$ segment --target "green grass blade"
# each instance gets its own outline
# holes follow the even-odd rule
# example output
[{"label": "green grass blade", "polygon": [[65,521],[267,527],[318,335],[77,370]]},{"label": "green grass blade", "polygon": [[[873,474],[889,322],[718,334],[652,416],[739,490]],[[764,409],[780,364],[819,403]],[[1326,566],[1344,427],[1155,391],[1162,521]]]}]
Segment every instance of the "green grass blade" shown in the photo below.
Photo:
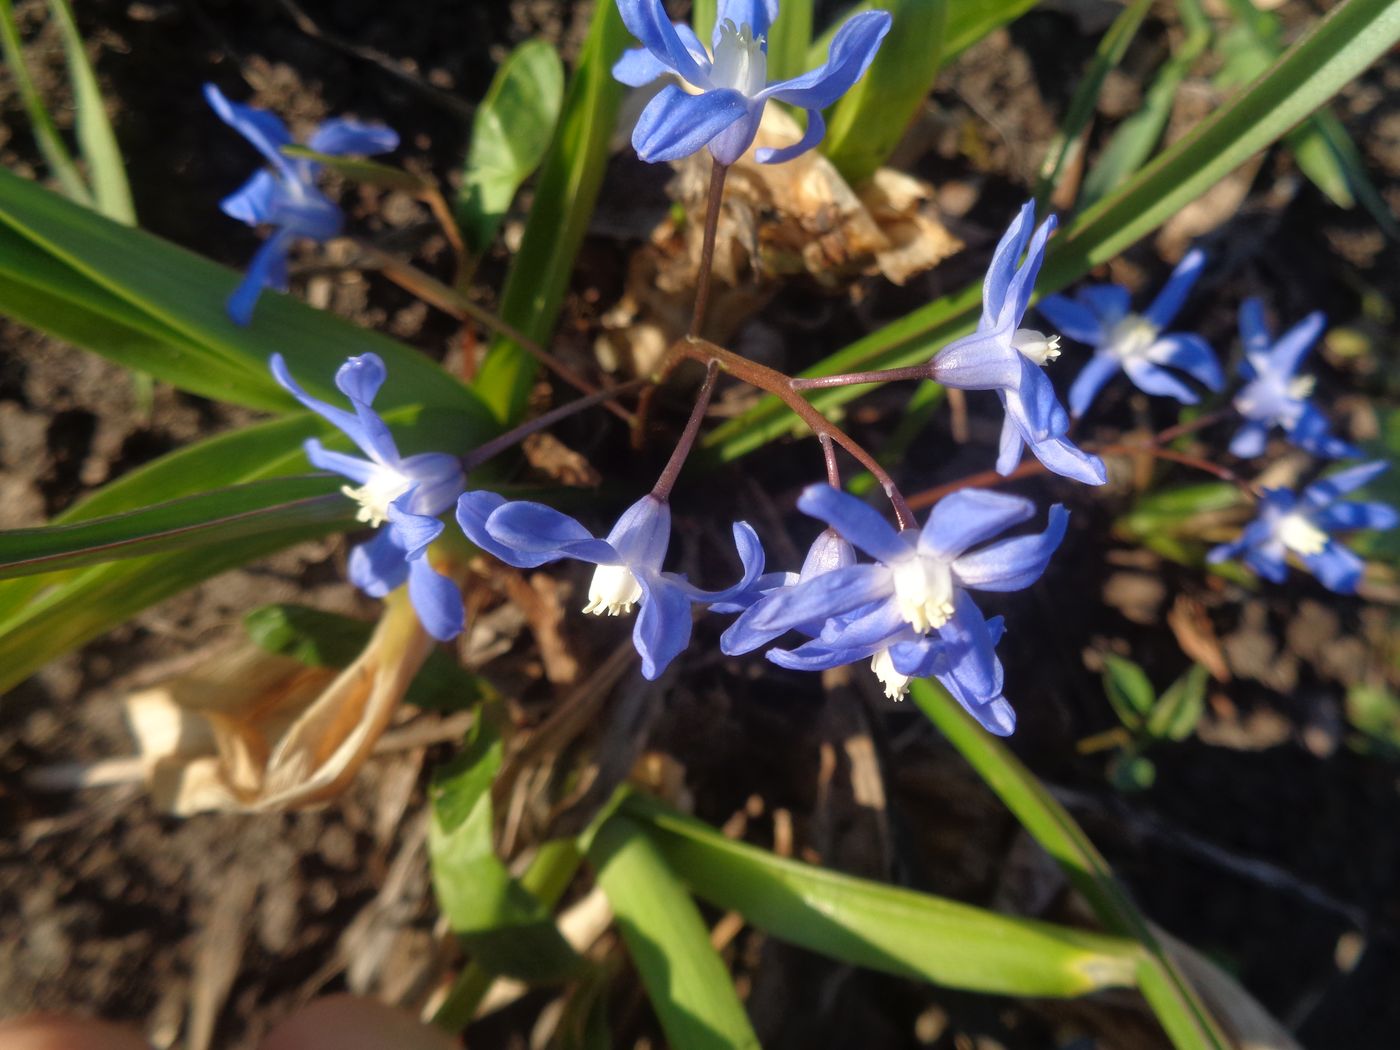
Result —
[{"label": "green grass blade", "polygon": [[669,863],[699,896],[722,908],[738,911],[752,924],[779,938],[848,963],[948,987],[998,994],[1058,997],[1078,996],[1101,988],[1132,985],[1141,954],[1132,941],[998,914],[954,901],[862,879],[780,857],[734,840],[645,796],[629,796],[618,812],[644,825]]},{"label": "green grass blade", "polygon": [[1120,64],[1150,7],[1152,0],[1135,0],[1120,12],[1100,41],[1090,64],[1074,93],[1061,126],[1048,149],[1039,173],[1034,194],[1038,207],[1043,206],[1057,187],[1066,166],[1082,147],[1082,136],[1092,118],[1108,74]]},{"label": "green grass blade", "polygon": [[865,76],[836,104],[829,118],[827,134],[820,148],[853,186],[869,178],[889,158],[931,90],[941,64],[941,54],[948,9],[947,0],[886,0],[880,5],[893,15],[893,25]]},{"label": "green grass blade", "polygon": [[[780,7],[779,16],[768,32],[767,70],[769,81],[792,78],[806,71],[807,54],[812,42],[814,0],[784,0]],[[710,36],[702,36],[701,41],[708,41]]]},{"label": "green grass blade", "polygon": [[207,492],[121,514],[70,525],[0,531],[0,580],[234,541],[268,532],[280,532],[303,525],[323,524],[350,527],[355,522],[354,506],[339,493],[340,479],[321,475],[266,480]]},{"label": "green grass blade", "polygon": [[[1261,149],[1265,149],[1323,104],[1400,39],[1400,3],[1395,0],[1344,0],[1289,50],[1269,72],[1171,146],[1114,193],[1076,217],[1053,242],[1037,286],[1041,294],[1059,290],[1143,237]],[[943,344],[973,329],[981,300],[979,284],[939,299],[848,346],[802,374],[817,375],[912,364],[929,359]],[[777,437],[805,430],[776,398],[770,398],[710,433],[703,444],[721,459],[732,461]],[[820,392],[811,401],[824,411],[833,411],[870,388],[846,387]]]},{"label": "green grass blade", "polygon": [[564,70],[555,48],[543,40],[529,40],[515,49],[497,70],[487,93],[474,115],[472,136],[457,204],[458,219],[471,251],[478,255],[489,248],[520,186],[540,165],[551,140],[563,102]]},{"label": "green grass blade", "polygon": [[691,7],[691,19],[692,27],[700,41],[707,47],[712,38],[717,16],[718,0],[693,0]]},{"label": "green grass blade", "polygon": [[1078,197],[1079,208],[1087,208],[1105,197],[1145,164],[1159,143],[1171,114],[1177,91],[1195,62],[1210,44],[1213,37],[1210,23],[1197,0],[1179,0],[1178,7],[1186,34],[1169,59],[1162,66],[1145,94],[1140,108],[1120,124],[1085,178]]},{"label": "green grass blade", "polygon": [[[945,65],[968,48],[996,29],[1014,20],[1035,6],[1036,0],[953,0],[949,4],[941,59]],[[843,11],[831,25],[815,39],[807,54],[807,68],[812,68],[824,61],[831,40],[843,20],[856,13],[885,7],[874,0],[859,0]]]},{"label": "green grass blade", "polygon": [[50,9],[60,28],[67,58],[77,117],[77,139],[93,188],[97,210],[113,220],[128,226],[136,224],[136,214],[121,154],[94,71],[87,57],[84,43],[68,0],[49,0]]},{"label": "green grass blade", "polygon": [[728,970],[710,943],[709,933],[696,906],[658,846],[638,823],[616,814],[596,829],[587,854],[610,904],[630,954],[673,1050],[756,1050],[760,1045],[735,990]]},{"label": "green grass blade", "polygon": [[[610,140],[624,89],[610,71],[624,48],[633,44],[614,3],[597,4],[582,53],[566,94],[563,111],[542,167],[520,249],[512,264],[501,297],[499,316],[532,339],[547,343],[552,333],[572,274],[574,263],[590,220],[605,171]],[[516,420],[522,412],[538,365],[534,358],[506,338],[494,340],[474,385],[500,420]]]},{"label": "green grass blade", "polygon": [[1231,1044],[1197,993],[1169,957],[1101,855],[1070,815],[998,739],[989,735],[940,687],[926,680],[911,683],[911,699],[968,762],[1065,873],[1072,885],[1086,898],[1100,920],[1111,932],[1137,942],[1143,951],[1136,981],[1178,1050],[1229,1050]]},{"label": "green grass blade", "polygon": [[33,81],[23,55],[22,41],[15,21],[12,0],[0,0],[0,48],[29,118],[31,130],[40,153],[67,196],[80,204],[91,207],[93,203],[92,194],[59,132]]}]

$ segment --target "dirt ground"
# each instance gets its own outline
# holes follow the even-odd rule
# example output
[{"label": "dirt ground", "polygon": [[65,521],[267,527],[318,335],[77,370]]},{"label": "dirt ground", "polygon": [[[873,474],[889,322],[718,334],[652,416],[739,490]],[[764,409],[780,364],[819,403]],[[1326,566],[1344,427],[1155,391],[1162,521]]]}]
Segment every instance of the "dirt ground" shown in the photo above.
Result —
[{"label": "dirt ground", "polygon": [[[1021,725],[1011,744],[1082,822],[1151,918],[1228,969],[1311,1050],[1389,1048],[1400,1025],[1400,771],[1392,758],[1359,750],[1344,707],[1349,686],[1396,678],[1393,607],[1331,596],[1306,578],[1249,594],[1109,536],[1132,495],[1122,488],[1094,494],[1039,479],[1017,490],[1072,504],[1071,534],[1040,585],[984,604],[1012,625],[1001,650]],[[424,780],[451,751],[452,725],[377,758],[345,797],[324,811],[274,816],[163,817],[135,785],[72,792],[37,789],[33,771],[132,752],[118,700],[126,686],[235,631],[241,612],[285,599],[368,617],[374,607],[343,584],[344,540],[302,545],[173,599],[33,676],[0,704],[0,1017],[34,1008],[97,1014],[138,1024],[156,1046],[252,1047],[271,1024],[317,993],[348,989],[420,1006],[455,960],[437,928],[424,844]],[[552,0],[414,4],[92,0],[75,6],[115,118],[143,226],[235,267],[247,261],[257,238],[215,207],[246,176],[253,157],[204,107],[202,81],[281,112],[296,129],[341,112],[384,121],[402,132],[405,162],[453,178],[466,143],[465,118],[506,49],[535,34],[575,53],[588,5]],[[668,686],[628,706],[613,698],[589,747],[666,755],[697,815],[719,826],[741,818],[748,839],[861,874],[1058,921],[1085,921],[1053,867],[915,708],[885,702],[860,670],[820,680],[716,656],[718,628],[707,623]],[[948,69],[897,162],[935,185],[940,216],[969,248],[903,289],[869,277],[836,294],[793,280],[739,336],[793,371],[976,275],[1030,180],[1112,5],[1061,0],[974,47]],[[1107,270],[1140,291],[1154,287],[1193,237],[1215,261],[1180,324],[1230,347],[1237,302],[1258,293],[1289,321],[1316,307],[1362,343],[1330,341],[1318,355],[1319,393],[1347,434],[1369,440],[1395,402],[1400,253],[1361,211],[1341,212],[1300,176],[1287,152],[1275,151]],[[746,931],[729,950],[765,1047],[1147,1048],[1164,1044],[1130,998],[1031,1004],[942,991],[833,964]],[[37,524],[122,472],[252,415],[159,386],[148,405],[129,376],[106,362],[0,319],[0,528]],[[1123,794],[1108,784],[1104,753],[1080,754],[1075,744],[1115,724],[1100,683],[1098,652],[1130,654],[1162,686],[1188,666],[1187,642],[1217,655],[1222,670],[1196,735],[1152,753],[1158,775],[1150,790]],[[811,533],[791,507],[820,462],[805,442],[772,447],[675,496],[679,549],[691,564],[719,549],[716,527],[738,516],[798,551]],[[561,328],[566,352],[586,359],[600,315],[619,297],[628,254],[665,213],[669,173],[615,157]],[[293,283],[312,302],[444,357],[456,326],[376,275],[343,274],[308,254]],[[1349,88],[1336,107],[1393,211],[1400,202],[1400,62],[1393,58]],[[974,397],[969,445],[956,442],[944,413],[910,450],[899,474],[913,492],[986,468],[999,419]],[[638,456],[594,418],[558,433],[621,493],[636,492],[667,450],[663,438]],[[508,681],[522,683],[512,713],[538,722],[566,692],[544,680],[527,634],[498,606],[491,622]],[[443,264],[413,204],[345,189],[342,199],[375,238],[414,246],[424,267]],[[1136,107],[1166,27],[1152,22],[1108,84],[1100,114],[1106,127]],[[63,112],[62,50],[38,0],[16,4],[42,88]],[[470,1029],[471,1047],[525,1047],[547,995],[535,992]],[[1114,384],[1084,437],[1108,439],[1173,411]],[[0,163],[31,176],[38,161],[14,87],[0,78]],[[610,1011],[618,1046],[659,1045],[655,1023],[632,981]],[[615,625],[569,622],[562,643],[585,676],[622,640]],[[854,430],[876,447],[903,410],[897,391],[883,391],[852,411]],[[1222,96],[1203,74],[1183,86],[1172,135],[1209,111]],[[501,251],[478,274],[487,305],[505,264]],[[566,569],[551,575],[577,591],[587,577]],[[1286,23],[1307,21],[1308,5],[1288,3]]]}]

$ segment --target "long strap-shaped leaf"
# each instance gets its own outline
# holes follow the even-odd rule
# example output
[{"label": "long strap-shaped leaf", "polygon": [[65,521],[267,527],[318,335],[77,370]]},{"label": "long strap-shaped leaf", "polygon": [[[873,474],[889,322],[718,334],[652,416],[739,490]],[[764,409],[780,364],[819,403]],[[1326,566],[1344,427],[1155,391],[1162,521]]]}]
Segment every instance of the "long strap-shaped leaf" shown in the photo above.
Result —
[{"label": "long strap-shaped leaf", "polygon": [[1109,987],[1132,986],[1143,954],[1133,941],[995,913],[951,900],[867,880],[784,858],[734,840],[645,796],[633,795],[623,800],[618,813],[645,826],[670,865],[698,895],[719,907],[740,912],[751,924],[789,942],[853,964],[953,988],[1007,995],[1070,997]]},{"label": "long strap-shaped leaf", "polygon": [[1048,795],[1033,776],[1005,746],[981,729],[945,692],[926,680],[911,685],[911,696],[924,714],[935,724],[1064,871],[1071,883],[1085,896],[1106,928],[1138,942],[1144,950],[1137,974],[1138,985],[1178,1050],[1230,1050],[1231,1045],[1194,989],[1172,961],[1087,835],[1057,801]]},{"label": "long strap-shaped leaf", "polygon": [[[1400,0],[1344,0],[1288,51],[1272,69],[1152,161],[1125,184],[1072,221],[1053,242],[1037,287],[1042,294],[1060,289],[1139,240],[1258,151],[1264,149],[1321,106],[1400,39]],[[974,326],[980,301],[980,284],[935,301],[834,354],[803,374],[818,375],[918,363]],[[802,427],[778,400],[770,398],[712,432],[704,444],[725,460],[737,459],[782,434],[800,432]],[[822,392],[812,399],[817,406],[831,411],[870,388],[844,387]]]}]

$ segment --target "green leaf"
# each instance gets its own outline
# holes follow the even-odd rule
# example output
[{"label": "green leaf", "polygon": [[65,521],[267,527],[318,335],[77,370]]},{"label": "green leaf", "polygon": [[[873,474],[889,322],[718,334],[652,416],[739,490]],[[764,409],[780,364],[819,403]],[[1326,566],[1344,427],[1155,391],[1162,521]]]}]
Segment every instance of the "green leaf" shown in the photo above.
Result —
[{"label": "green leaf", "polygon": [[[1250,157],[1276,140],[1322,105],[1400,39],[1400,5],[1393,0],[1344,0],[1289,50],[1269,72],[1190,131],[1109,196],[1075,217],[1053,241],[1037,284],[1039,295],[1058,291],[1143,237]],[[940,298],[852,344],[803,373],[806,377],[874,368],[904,366],[926,361],[949,341],[974,329],[980,307],[979,284]],[[710,432],[703,444],[724,461],[739,458],[778,436],[805,430],[777,398],[765,398],[759,405]],[[869,386],[836,388],[813,395],[811,403],[828,413],[869,390]]]},{"label": "green leaf", "polygon": [[1118,717],[1126,727],[1135,732],[1143,726],[1145,718],[1156,702],[1156,693],[1149,679],[1141,667],[1133,661],[1105,652],[1103,681],[1106,694]]},{"label": "green leaf", "polygon": [[1168,954],[1084,831],[1000,740],[986,733],[941,687],[930,681],[921,680],[911,683],[911,698],[1053,859],[1111,932],[1137,941],[1148,955],[1138,969],[1137,983],[1177,1050],[1230,1050],[1232,1045],[1195,989]]},{"label": "green leaf", "polygon": [[850,184],[855,185],[869,178],[889,158],[930,92],[939,69],[948,7],[946,0],[883,0],[881,7],[893,15],[893,25],[867,72],[833,108],[821,149]]},{"label": "green leaf", "polygon": [[[243,626],[251,640],[265,651],[294,658],[308,666],[340,669],[350,665],[362,653],[373,633],[376,624],[306,606],[287,604],[262,606],[244,615]],[[434,649],[411,682],[404,697],[407,702],[425,710],[449,712],[464,710],[494,696],[494,691],[485,679],[466,671],[442,649]]]},{"label": "green leaf", "polygon": [[631,957],[673,1050],[757,1050],[759,1043],[722,960],[711,945],[709,933],[698,910],[655,841],[635,821],[615,814],[596,829],[587,854],[616,918]]},{"label": "green leaf", "polygon": [[[1036,0],[954,0],[949,5],[941,60],[945,64],[998,28],[1014,20],[1035,6]],[[825,59],[832,38],[844,20],[857,13],[886,6],[871,0],[859,0],[843,12],[812,44],[807,53],[807,68],[814,68]]]},{"label": "green leaf", "polygon": [[[588,228],[606,167],[610,142],[624,88],[611,74],[612,65],[632,40],[613,2],[596,5],[577,69],[572,77],[552,143],[544,160],[521,244],[503,287],[499,316],[530,338],[545,344],[551,336],[568,287],[577,253]],[[501,421],[516,421],[524,410],[538,362],[523,349],[504,337],[494,340],[474,385]]]},{"label": "green leaf", "polygon": [[1128,538],[1139,539],[1155,534],[1190,534],[1192,519],[1239,510],[1249,505],[1249,501],[1236,485],[1226,482],[1207,482],[1150,492],[1140,498],[1130,511],[1115,522],[1114,531]]},{"label": "green leaf", "polygon": [[321,474],[313,477],[278,478],[217,490],[79,524],[0,531],[0,579],[44,573],[160,553],[235,541],[269,532],[320,524],[344,527],[354,525],[354,507],[338,491],[340,479]]},{"label": "green leaf", "polygon": [[1155,766],[1150,759],[1138,754],[1127,752],[1115,756],[1109,766],[1109,779],[1116,790],[1126,793],[1133,793],[1150,789],[1155,781],[1156,771]]},{"label": "green leaf", "polygon": [[619,813],[644,825],[671,867],[700,896],[720,908],[738,911],[748,922],[778,938],[845,962],[946,987],[999,994],[1056,997],[1078,996],[1101,988],[1132,985],[1140,956],[1137,945],[1123,939],[995,913],[961,903],[855,877],[784,858],[731,839],[646,797],[632,796],[624,800]]},{"label": "green leaf", "polygon": [[0,0],[0,42],[6,67],[11,73],[30,121],[30,127],[39,150],[50,170],[58,180],[66,196],[90,208],[93,202],[91,192],[61,136],[33,80],[24,58],[22,41],[14,16],[12,0]]},{"label": "green leaf", "polygon": [[483,706],[464,750],[455,760],[435,771],[431,789],[432,811],[428,842],[434,886],[442,912],[477,962],[493,972],[535,982],[558,982],[578,972],[583,963],[559,932],[544,904],[509,873],[495,853],[491,786],[500,768],[503,748],[495,721],[499,714]]},{"label": "green leaf", "polygon": [[327,154],[318,152],[302,145],[291,144],[280,147],[280,152],[289,157],[309,160],[354,182],[417,194],[422,192],[430,186],[424,179],[406,170],[360,157]]},{"label": "green leaf", "polygon": [[1349,688],[1346,696],[1345,709],[1348,722],[1364,736],[1358,750],[1392,759],[1400,758],[1400,698],[1383,684],[1358,683]]},{"label": "green leaf", "polygon": [[565,72],[555,49],[543,40],[530,40],[517,47],[498,68],[486,95],[476,111],[463,181],[457,202],[458,219],[472,253],[480,254],[490,246],[520,186],[539,166],[550,143],[562,105]]},{"label": "green leaf", "polygon": [[68,0],[49,0],[49,7],[61,30],[75,102],[79,146],[93,186],[97,209],[110,219],[128,226],[136,225],[136,214],[120,151],[94,71],[87,57],[84,43]]},{"label": "green leaf", "polygon": [[[414,349],[282,295],[264,294],[252,324],[245,328],[233,324],[225,315],[225,300],[240,279],[234,272],[141,230],[124,227],[9,172],[0,169],[0,228],[7,228],[90,284],[82,285],[52,266],[41,280],[51,296],[70,297],[80,311],[108,311],[114,298],[130,307],[119,319],[127,330],[173,333],[166,374],[147,343],[136,344],[143,356],[139,366],[159,379],[182,380],[204,363],[219,376],[243,376],[240,383],[230,383],[224,399],[259,408],[294,409],[295,403],[272,379],[266,365],[272,352],[283,352],[294,374],[311,394],[337,399],[332,377],[347,356],[373,351],[384,359],[389,376],[376,407],[382,409],[415,404],[449,409],[488,421],[478,397]],[[133,345],[126,341],[112,348],[90,347],[127,365],[119,354]],[[107,296],[88,305],[83,288],[97,285]],[[25,306],[0,298],[0,312],[24,314]]]},{"label": "green leaf", "polygon": [[[769,82],[793,78],[807,71],[807,54],[812,42],[814,0],[785,0],[780,4],[779,16],[768,32],[767,71]],[[705,42],[711,38],[706,35],[700,39]]]},{"label": "green leaf", "polygon": [[1161,696],[1146,722],[1146,732],[1155,738],[1182,741],[1192,734],[1203,713],[1209,672],[1203,665],[1196,663],[1174,682]]},{"label": "green leaf", "polygon": [[698,39],[708,47],[708,43],[712,40],[713,32],[717,18],[717,0],[693,0],[691,7],[691,19],[692,27]]},{"label": "green leaf", "polygon": [[1151,5],[1151,0],[1135,0],[1119,13],[1097,46],[1094,57],[1074,93],[1061,126],[1048,149],[1040,170],[1034,194],[1038,207],[1042,207],[1057,187],[1066,165],[1081,147],[1081,137],[1093,116],[1105,81],[1109,73],[1119,65]]}]

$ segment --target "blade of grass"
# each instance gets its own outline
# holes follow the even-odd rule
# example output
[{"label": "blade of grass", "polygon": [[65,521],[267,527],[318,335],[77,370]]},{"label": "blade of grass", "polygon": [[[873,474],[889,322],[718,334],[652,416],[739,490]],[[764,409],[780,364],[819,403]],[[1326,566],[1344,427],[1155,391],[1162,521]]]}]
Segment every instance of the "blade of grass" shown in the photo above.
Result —
[{"label": "blade of grass", "polygon": [[77,139],[93,188],[97,210],[113,220],[128,226],[136,224],[136,214],[121,154],[92,65],[88,58],[69,0],[49,0],[49,7],[60,28],[64,43],[77,114]]},{"label": "blade of grass", "polygon": [[604,822],[593,835],[587,854],[616,917],[617,924],[671,1046],[677,1050],[756,1050],[760,1045],[733,987],[732,978],[710,942],[709,933],[696,906],[653,839],[634,820],[615,815]]},{"label": "blade of grass", "polygon": [[[768,39],[767,68],[769,81],[792,78],[807,70],[806,61],[808,50],[812,42],[814,0],[784,0],[780,7],[779,16],[769,30]],[[710,36],[703,36],[702,41],[708,41]]]},{"label": "blade of grass", "polygon": [[36,87],[24,58],[22,41],[14,15],[12,0],[0,0],[0,47],[30,121],[31,132],[45,162],[68,197],[90,208],[93,204],[92,193],[74,161]]},{"label": "blade of grass", "polygon": [[855,877],[784,858],[736,841],[645,796],[631,795],[623,800],[618,813],[644,826],[669,864],[700,897],[721,908],[737,911],[752,924],[781,939],[845,962],[948,987],[998,994],[1065,997],[1081,995],[1104,987],[1131,986],[1142,955],[1132,941],[994,913],[961,903]]},{"label": "blade of grass", "polygon": [[691,15],[692,27],[700,41],[708,47],[713,35],[713,31],[717,20],[717,0],[693,0],[691,7]]},{"label": "blade of grass", "polygon": [[943,689],[928,681],[915,681],[910,694],[916,705],[956,748],[1034,838],[1059,865],[1109,931],[1137,942],[1143,949],[1136,982],[1178,1050],[1230,1050],[1231,1044],[1194,988],[1176,966],[1091,841],[1064,808],[1050,796],[1005,745],[981,729]]},{"label": "blade of grass", "polygon": [[[946,64],[996,29],[1014,20],[1035,6],[1036,0],[954,0],[949,4],[942,53],[942,64]],[[830,42],[842,22],[851,15],[884,6],[873,0],[859,0],[843,11],[839,17],[815,39],[807,53],[807,68],[813,68],[823,61],[829,49]]]}]

